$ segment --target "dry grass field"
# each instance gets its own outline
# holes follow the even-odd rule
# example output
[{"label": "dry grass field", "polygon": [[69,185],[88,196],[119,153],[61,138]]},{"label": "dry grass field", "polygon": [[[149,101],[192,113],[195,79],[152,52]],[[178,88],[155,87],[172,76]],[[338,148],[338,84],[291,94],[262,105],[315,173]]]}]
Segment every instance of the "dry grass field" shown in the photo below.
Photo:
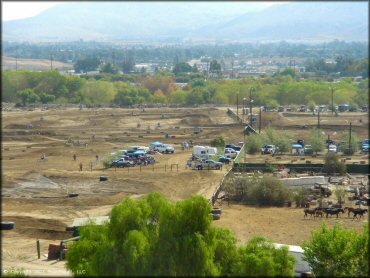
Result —
[{"label": "dry grass field", "polygon": [[[243,140],[243,128],[227,115],[226,108],[210,108],[164,108],[128,109],[111,108],[87,109],[70,108],[66,109],[35,109],[31,111],[18,110],[2,112],[2,221],[15,221],[16,229],[2,232],[2,258],[3,270],[15,266],[24,268],[27,274],[48,276],[53,275],[69,275],[64,268],[64,262],[48,261],[45,256],[37,259],[36,240],[40,239],[42,255],[47,253],[49,243],[56,243],[73,235],[64,229],[72,223],[74,218],[79,217],[108,215],[113,205],[126,197],[139,198],[153,191],[160,192],[172,200],[181,200],[197,193],[209,199],[228,169],[225,167],[220,171],[196,171],[185,168],[187,159],[191,156],[191,150],[181,150],[181,142],[192,140],[194,144],[208,144],[215,136],[222,135],[232,144]],[[218,203],[223,209],[221,220],[213,222],[215,225],[228,227],[234,230],[239,240],[243,243],[254,234],[260,234],[280,243],[299,244],[309,237],[311,231],[319,227],[322,220],[303,219],[302,209],[286,208],[256,208],[233,204]],[[147,145],[156,140],[175,145],[175,154],[161,155],[154,155],[158,163],[152,166],[117,169],[105,169],[101,163],[95,163],[97,154],[101,159],[109,153],[135,145]],[[347,125],[346,121],[352,121],[355,130],[363,139],[368,136],[368,114],[351,114],[334,118],[329,115],[322,117],[322,125],[327,133],[336,132],[331,138],[340,137]],[[310,115],[289,115],[278,113],[263,113],[263,127],[269,124],[278,128],[289,129],[299,137],[306,137],[309,131],[298,128],[303,122],[308,125],[315,125],[317,119]],[[348,219],[343,215],[339,221],[349,227],[361,230],[366,220],[356,220]],[[246,156],[247,161],[264,161],[264,155]],[[67,138],[81,142],[81,146],[66,146]],[[368,157],[358,155],[351,161],[368,159]],[[79,197],[67,198],[68,193],[78,193]],[[101,175],[108,176],[108,180],[103,182],[98,180]],[[41,154],[47,155],[47,161],[40,161]],[[193,134],[199,126],[204,130],[200,133]],[[83,171],[79,171],[79,162],[83,162]],[[77,161],[73,161],[72,155],[77,154]],[[323,154],[315,159],[322,162]],[[336,222],[334,218],[328,220],[329,224]],[[27,124],[32,124],[34,128],[27,128]],[[290,160],[288,155],[281,159]],[[170,138],[164,138],[167,133]],[[158,122],[161,127],[157,129]]]},{"label": "dry grass field", "polygon": [[[3,56],[2,63],[2,69],[4,70],[9,69],[16,70],[16,66],[18,69],[39,70],[49,70],[51,66],[51,64],[50,60],[46,59],[22,59],[18,58],[16,62],[16,59],[12,57]],[[73,69],[73,65],[57,61],[52,61],[52,65],[53,69],[62,70],[69,70]]]}]

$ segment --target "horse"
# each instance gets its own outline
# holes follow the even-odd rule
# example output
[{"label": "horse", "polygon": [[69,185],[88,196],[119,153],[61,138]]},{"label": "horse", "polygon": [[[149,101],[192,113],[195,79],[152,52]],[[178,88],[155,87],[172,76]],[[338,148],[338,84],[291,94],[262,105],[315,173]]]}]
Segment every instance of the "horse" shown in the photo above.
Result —
[{"label": "horse", "polygon": [[305,208],[304,211],[305,214],[304,215],[305,218],[309,213],[312,217],[312,215],[315,217],[316,210],[315,209],[311,209]]},{"label": "horse", "polygon": [[323,211],[326,213],[326,217],[327,219],[329,214],[332,215],[336,215],[337,217],[335,218],[338,218],[340,212],[344,213],[344,209],[338,208],[328,208]]},{"label": "horse", "polygon": [[348,219],[350,216],[351,211],[353,214],[355,209],[356,208],[349,207],[345,207],[344,209],[345,211],[348,210]]},{"label": "horse", "polygon": [[368,209],[356,208],[353,210],[354,218],[358,219],[357,218],[357,215],[360,215],[360,219],[362,217],[364,213],[368,212]]},{"label": "horse", "polygon": [[322,219],[323,215],[323,211],[319,208],[317,208],[315,212],[315,215],[316,217],[321,216]]}]

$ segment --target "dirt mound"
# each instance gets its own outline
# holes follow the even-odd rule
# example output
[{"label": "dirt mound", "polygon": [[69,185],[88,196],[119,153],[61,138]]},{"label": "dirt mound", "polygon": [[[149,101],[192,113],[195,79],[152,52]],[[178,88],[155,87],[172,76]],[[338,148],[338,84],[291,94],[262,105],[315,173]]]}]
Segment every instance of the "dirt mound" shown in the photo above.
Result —
[{"label": "dirt mound", "polygon": [[2,221],[10,221],[15,222],[15,229],[12,231],[18,234],[24,236],[31,238],[47,239],[52,240],[57,240],[66,239],[72,237],[72,232],[65,232],[66,224],[58,220],[53,219],[37,218],[26,216],[4,216]]}]

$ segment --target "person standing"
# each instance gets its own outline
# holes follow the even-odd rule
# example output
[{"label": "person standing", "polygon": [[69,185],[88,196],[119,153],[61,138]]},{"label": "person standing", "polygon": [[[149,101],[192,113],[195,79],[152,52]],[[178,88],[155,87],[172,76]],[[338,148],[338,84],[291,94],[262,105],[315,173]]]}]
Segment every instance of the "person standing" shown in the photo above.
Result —
[{"label": "person standing", "polygon": [[80,161],[79,168],[81,172],[83,168],[83,166],[82,161],[81,163]]},{"label": "person standing", "polygon": [[75,162],[77,157],[76,154],[73,154],[73,159]]}]

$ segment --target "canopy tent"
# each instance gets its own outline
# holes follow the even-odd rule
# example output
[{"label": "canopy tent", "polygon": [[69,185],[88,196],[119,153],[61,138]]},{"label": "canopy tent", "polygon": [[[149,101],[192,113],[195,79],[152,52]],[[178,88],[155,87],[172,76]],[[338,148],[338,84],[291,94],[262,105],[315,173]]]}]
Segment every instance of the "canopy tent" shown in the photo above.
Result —
[{"label": "canopy tent", "polygon": [[298,144],[293,144],[292,147],[292,149],[301,149],[304,147],[302,145]]}]

